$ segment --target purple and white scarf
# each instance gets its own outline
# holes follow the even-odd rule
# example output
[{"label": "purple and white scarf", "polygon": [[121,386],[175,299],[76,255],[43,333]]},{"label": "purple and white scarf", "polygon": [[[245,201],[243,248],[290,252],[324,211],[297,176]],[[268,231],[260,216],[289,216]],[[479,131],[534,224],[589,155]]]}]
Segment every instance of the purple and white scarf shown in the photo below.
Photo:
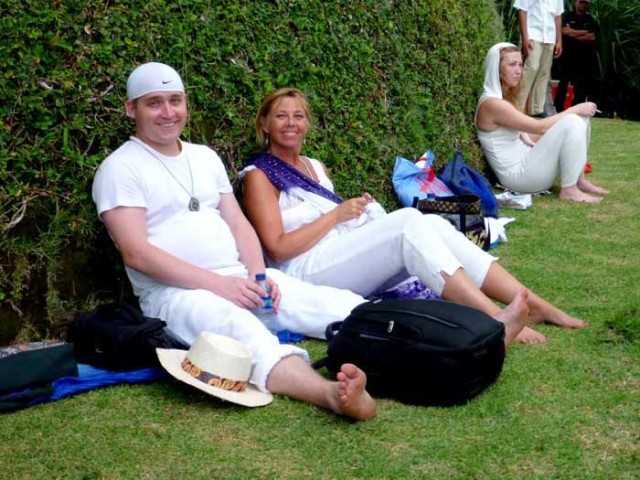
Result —
[{"label": "purple and white scarf", "polygon": [[251,156],[247,161],[245,167],[254,166],[264,172],[273,185],[281,191],[288,191],[292,188],[297,187],[325,198],[337,204],[342,203],[342,198],[333,192],[324,187],[314,180],[303,174],[293,167],[276,156],[268,152],[259,152]]}]

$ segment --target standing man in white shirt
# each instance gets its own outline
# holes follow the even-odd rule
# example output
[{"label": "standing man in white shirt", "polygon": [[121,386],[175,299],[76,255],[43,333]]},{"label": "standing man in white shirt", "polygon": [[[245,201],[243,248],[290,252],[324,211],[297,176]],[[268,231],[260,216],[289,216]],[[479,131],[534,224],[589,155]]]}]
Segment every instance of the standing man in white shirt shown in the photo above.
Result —
[{"label": "standing man in white shirt", "polygon": [[561,18],[564,8],[562,0],[515,0],[514,7],[519,10],[518,14],[523,53],[525,60],[523,72],[523,83],[518,99],[520,105],[524,111],[529,96],[528,114],[534,117],[545,118],[544,108],[546,97],[546,91],[549,81],[553,58],[558,58],[562,53],[562,45]]}]

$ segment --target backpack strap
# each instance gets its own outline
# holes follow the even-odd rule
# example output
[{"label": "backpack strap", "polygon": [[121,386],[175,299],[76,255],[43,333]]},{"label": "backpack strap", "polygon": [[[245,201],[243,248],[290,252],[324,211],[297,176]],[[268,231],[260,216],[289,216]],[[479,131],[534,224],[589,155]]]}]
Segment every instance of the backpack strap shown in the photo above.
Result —
[{"label": "backpack strap", "polygon": [[[343,322],[344,321],[337,321],[331,323],[327,325],[325,332],[325,339],[329,342],[337,335]],[[328,357],[326,356],[316,361],[311,364],[312,368],[317,369],[315,370],[322,368],[326,366],[328,362]]]},{"label": "backpack strap", "polygon": [[336,321],[327,325],[326,329],[325,330],[325,339],[329,342],[336,336],[339,331],[343,321]]},{"label": "backpack strap", "polygon": [[326,366],[328,361],[328,357],[324,357],[316,361],[311,364],[312,368],[317,370],[322,368]]}]

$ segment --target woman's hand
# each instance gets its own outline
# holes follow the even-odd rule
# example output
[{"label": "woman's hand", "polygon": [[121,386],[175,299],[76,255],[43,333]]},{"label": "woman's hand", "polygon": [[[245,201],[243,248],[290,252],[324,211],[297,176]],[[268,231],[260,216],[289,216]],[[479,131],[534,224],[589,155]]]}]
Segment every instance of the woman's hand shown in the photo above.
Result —
[{"label": "woman's hand", "polygon": [[524,132],[520,132],[520,138],[522,142],[526,145],[532,148],[535,144],[535,142],[528,133]]},{"label": "woman's hand", "polygon": [[591,117],[595,115],[597,108],[596,104],[592,102],[584,102],[571,107],[568,110],[572,113],[587,117]]},{"label": "woman's hand", "polygon": [[332,211],[336,217],[336,223],[342,223],[347,222],[361,216],[365,211],[366,205],[375,200],[373,198],[369,193],[365,192],[362,196],[353,198],[346,200],[340,204]]}]

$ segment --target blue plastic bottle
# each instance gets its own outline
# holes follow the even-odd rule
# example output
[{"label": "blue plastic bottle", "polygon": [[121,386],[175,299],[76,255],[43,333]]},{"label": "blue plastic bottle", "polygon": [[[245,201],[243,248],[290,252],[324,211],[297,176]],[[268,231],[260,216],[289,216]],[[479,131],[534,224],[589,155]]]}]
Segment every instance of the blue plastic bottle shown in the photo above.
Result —
[{"label": "blue plastic bottle", "polygon": [[255,310],[255,313],[269,331],[275,335],[277,332],[277,326],[275,316],[273,313],[273,304],[269,286],[266,280],[266,273],[261,273],[256,275],[255,281],[267,292],[267,297],[261,297],[264,303],[264,306]]},{"label": "blue plastic bottle", "polygon": [[261,297],[264,303],[263,307],[258,310],[265,313],[274,311],[273,310],[272,298],[270,292],[270,288],[266,280],[266,273],[260,273],[256,275],[256,281],[261,287],[261,288],[267,292],[267,297]]}]

